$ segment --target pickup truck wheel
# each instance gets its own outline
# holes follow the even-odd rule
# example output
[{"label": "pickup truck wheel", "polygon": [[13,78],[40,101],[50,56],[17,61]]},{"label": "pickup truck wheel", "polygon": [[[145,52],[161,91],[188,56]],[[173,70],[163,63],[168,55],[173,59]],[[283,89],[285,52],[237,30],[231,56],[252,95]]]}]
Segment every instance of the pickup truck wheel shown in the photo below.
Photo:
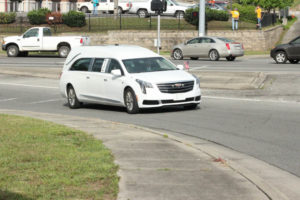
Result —
[{"label": "pickup truck wheel", "polygon": [[17,57],[19,54],[19,48],[15,45],[11,45],[7,47],[7,56],[10,57]]},{"label": "pickup truck wheel", "polygon": [[118,13],[119,15],[123,13],[123,11],[121,7],[118,7]]},{"label": "pickup truck wheel", "polygon": [[84,8],[83,6],[80,10],[84,13],[88,13],[89,12],[88,8],[84,6]]},{"label": "pickup truck wheel", "polygon": [[66,46],[60,46],[58,52],[60,57],[64,58],[67,57],[70,51],[70,47]]},{"label": "pickup truck wheel", "polygon": [[138,10],[137,14],[139,17],[140,18],[145,18],[149,15],[148,14],[147,10],[141,9],[139,10]]}]

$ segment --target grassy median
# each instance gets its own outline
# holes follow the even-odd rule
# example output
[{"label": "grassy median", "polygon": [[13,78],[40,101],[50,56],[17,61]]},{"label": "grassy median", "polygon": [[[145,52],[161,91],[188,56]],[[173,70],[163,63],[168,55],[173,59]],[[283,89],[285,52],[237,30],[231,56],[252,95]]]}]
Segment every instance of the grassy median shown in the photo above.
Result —
[{"label": "grassy median", "polygon": [[107,200],[116,199],[118,191],[118,179],[117,172],[118,168],[113,162],[113,157],[110,151],[104,147],[101,141],[95,139],[80,131],[69,128],[49,122],[22,117],[0,114],[0,199],[14,200],[59,199],[103,199]]}]

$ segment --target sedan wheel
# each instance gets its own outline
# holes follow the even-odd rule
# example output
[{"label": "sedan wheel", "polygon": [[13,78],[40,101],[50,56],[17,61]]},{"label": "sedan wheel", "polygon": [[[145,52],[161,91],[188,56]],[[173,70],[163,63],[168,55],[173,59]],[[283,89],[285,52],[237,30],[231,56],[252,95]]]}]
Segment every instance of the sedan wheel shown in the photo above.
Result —
[{"label": "sedan wheel", "polygon": [[287,60],[286,53],[282,51],[280,51],[276,53],[275,58],[276,63],[281,64],[287,63],[286,62]]},{"label": "sedan wheel", "polygon": [[219,59],[219,55],[218,51],[213,49],[213,51],[212,49],[209,53],[209,57],[211,61],[218,61]]},{"label": "sedan wheel", "polygon": [[124,96],[124,100],[127,111],[130,114],[134,114],[138,113],[139,109],[137,102],[136,96],[133,90],[129,88],[129,89],[126,90]]},{"label": "sedan wheel", "polygon": [[19,48],[15,45],[11,45],[7,47],[7,56],[10,57],[17,57],[19,54]]},{"label": "sedan wheel", "polygon": [[77,98],[74,88],[71,85],[68,89],[67,94],[68,100],[68,104],[71,109],[79,108],[80,107],[80,103]]},{"label": "sedan wheel", "polygon": [[179,60],[183,59],[182,51],[179,49],[175,49],[173,52],[173,57],[175,60]]},{"label": "sedan wheel", "polygon": [[298,60],[290,60],[288,61],[292,64],[296,64],[300,61]]}]

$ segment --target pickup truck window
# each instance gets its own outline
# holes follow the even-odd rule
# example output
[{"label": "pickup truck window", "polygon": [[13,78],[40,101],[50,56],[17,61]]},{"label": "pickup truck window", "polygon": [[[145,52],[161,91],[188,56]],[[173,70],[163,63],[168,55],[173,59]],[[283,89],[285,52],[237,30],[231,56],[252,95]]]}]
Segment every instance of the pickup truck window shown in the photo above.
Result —
[{"label": "pickup truck window", "polygon": [[38,37],[39,35],[39,29],[34,29],[36,28],[32,29],[31,29],[24,34],[23,37],[24,38],[34,37]]},{"label": "pickup truck window", "polygon": [[43,36],[51,36],[51,30],[48,28],[43,28]]},{"label": "pickup truck window", "polygon": [[91,58],[83,58],[78,60],[72,65],[73,66],[69,69],[72,71],[88,71],[89,66],[91,61]]}]

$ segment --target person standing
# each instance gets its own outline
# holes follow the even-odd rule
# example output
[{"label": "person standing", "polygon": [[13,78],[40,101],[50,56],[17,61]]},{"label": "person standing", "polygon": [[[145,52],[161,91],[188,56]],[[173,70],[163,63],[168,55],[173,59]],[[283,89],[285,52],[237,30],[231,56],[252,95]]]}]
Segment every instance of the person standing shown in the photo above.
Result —
[{"label": "person standing", "polygon": [[97,8],[99,5],[99,1],[98,0],[94,0],[92,1],[93,5],[93,13],[91,14],[96,15],[98,14],[98,8]]},{"label": "person standing", "polygon": [[262,28],[261,21],[262,20],[261,13],[262,12],[260,6],[257,6],[255,11],[257,15],[257,28],[261,29]]},{"label": "person standing", "polygon": [[238,23],[240,14],[237,8],[235,8],[232,12],[231,10],[232,20],[232,30],[238,30]]}]

